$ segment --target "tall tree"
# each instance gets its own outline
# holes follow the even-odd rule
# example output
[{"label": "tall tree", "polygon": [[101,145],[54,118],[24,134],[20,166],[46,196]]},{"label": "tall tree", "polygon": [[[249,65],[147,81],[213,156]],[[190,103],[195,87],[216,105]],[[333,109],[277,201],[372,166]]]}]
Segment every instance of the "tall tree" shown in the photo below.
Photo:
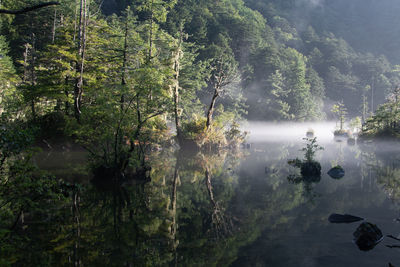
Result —
[{"label": "tall tree", "polygon": [[86,0],[80,0],[78,31],[77,42],[77,49],[78,55],[76,63],[76,73],[77,75],[75,83],[74,92],[74,110],[75,118],[80,122],[81,106],[82,102],[83,86],[84,64],[85,60],[86,48],[86,33],[88,21],[87,2]]}]

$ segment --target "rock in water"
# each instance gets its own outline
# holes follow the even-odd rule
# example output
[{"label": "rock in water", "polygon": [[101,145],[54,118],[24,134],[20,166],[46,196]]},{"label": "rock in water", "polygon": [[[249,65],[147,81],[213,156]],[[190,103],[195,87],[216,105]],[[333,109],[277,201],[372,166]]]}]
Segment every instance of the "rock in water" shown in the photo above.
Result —
[{"label": "rock in water", "polygon": [[365,222],[361,224],[360,225],[353,234],[354,238],[354,241],[357,245],[359,249],[363,251],[367,251],[373,249],[377,244],[383,240],[383,236],[381,230],[374,224],[367,222]]},{"label": "rock in water", "polygon": [[340,166],[338,166],[340,165],[336,166],[332,168],[328,171],[328,175],[333,178],[335,179],[339,179],[343,177],[344,177],[345,173],[344,169]]},{"label": "rock in water", "polygon": [[308,130],[306,133],[306,137],[309,138],[313,138],[314,136],[314,131],[312,130]]},{"label": "rock in water", "polygon": [[301,172],[302,176],[307,177],[319,177],[321,174],[321,166],[319,162],[315,161],[310,161],[308,162],[303,162],[301,165]]},{"label": "rock in water", "polygon": [[364,220],[363,218],[347,214],[341,215],[343,214],[338,214],[334,213],[330,215],[328,219],[330,223],[350,223],[358,221]]}]

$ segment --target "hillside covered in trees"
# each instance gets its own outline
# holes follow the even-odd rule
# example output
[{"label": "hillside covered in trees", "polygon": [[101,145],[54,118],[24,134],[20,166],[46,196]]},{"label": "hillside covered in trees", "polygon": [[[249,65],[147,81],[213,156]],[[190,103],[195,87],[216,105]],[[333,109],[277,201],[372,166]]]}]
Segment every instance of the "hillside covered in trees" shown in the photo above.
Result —
[{"label": "hillside covered in trees", "polygon": [[[369,33],[369,25],[362,20],[374,6],[360,1],[353,1],[349,9],[341,1],[327,2],[291,0],[283,1],[254,0],[240,1],[84,1],[80,3],[64,0],[57,5],[18,15],[1,15],[2,43],[2,108],[28,118],[43,116],[55,110],[84,119],[94,114],[96,109],[102,109],[104,101],[121,102],[121,108],[129,104],[129,96],[139,87],[147,109],[145,116],[173,115],[174,105],[178,115],[183,121],[192,119],[193,114],[204,116],[215,109],[215,117],[224,114],[232,118],[245,118],[251,120],[313,120],[326,118],[333,103],[343,100],[352,116],[361,116],[366,107],[372,112],[399,83],[399,71],[394,50],[379,48],[395,44],[396,40],[382,41],[383,32],[372,30],[373,39]],[[17,9],[35,4],[35,1],[2,1],[4,9]],[[391,11],[389,4],[380,6],[380,10]],[[371,22],[378,28],[384,21]],[[358,24],[346,24],[350,17]],[[382,45],[370,44],[379,41]]]}]

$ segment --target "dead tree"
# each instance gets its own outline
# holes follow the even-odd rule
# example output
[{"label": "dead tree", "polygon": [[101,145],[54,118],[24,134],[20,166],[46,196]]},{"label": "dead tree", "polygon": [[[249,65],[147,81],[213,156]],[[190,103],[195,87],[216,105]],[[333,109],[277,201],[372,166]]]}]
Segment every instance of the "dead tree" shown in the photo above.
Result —
[{"label": "dead tree", "polygon": [[223,54],[222,51],[220,56],[211,64],[212,72],[209,81],[210,86],[214,89],[213,96],[209,107],[207,113],[207,119],[206,126],[208,131],[211,127],[213,115],[217,98],[223,94],[226,87],[231,84],[238,80],[239,74],[237,68],[237,64],[232,55],[227,54]]},{"label": "dead tree", "polygon": [[180,120],[179,103],[180,97],[179,92],[181,88],[180,87],[179,81],[180,71],[181,66],[180,65],[181,58],[183,57],[183,24],[181,24],[180,27],[178,43],[175,52],[173,65],[174,71],[173,86],[172,84],[173,90],[174,106],[174,110],[175,124],[177,133],[177,137],[179,145],[182,145],[182,133]]}]

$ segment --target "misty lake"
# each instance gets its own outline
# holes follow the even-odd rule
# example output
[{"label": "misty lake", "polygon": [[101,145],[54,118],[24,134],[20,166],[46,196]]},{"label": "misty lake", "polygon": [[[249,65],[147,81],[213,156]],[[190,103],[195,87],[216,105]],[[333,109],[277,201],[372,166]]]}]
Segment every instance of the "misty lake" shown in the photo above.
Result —
[{"label": "misty lake", "polygon": [[[52,213],[43,219],[43,214],[26,216],[26,227],[23,237],[31,239],[32,247],[15,249],[28,255],[46,255],[50,265],[99,266],[318,266],[388,266],[389,262],[400,267],[400,249],[386,246],[400,245],[400,241],[386,237],[371,250],[361,251],[353,241],[353,234],[362,222],[335,224],[329,222],[328,218],[331,213],[350,214],[361,217],[378,227],[384,235],[399,237],[400,230],[400,145],[396,143],[368,143],[352,145],[333,139],[332,124],[312,125],[319,145],[323,146],[324,150],[317,152],[315,159],[322,164],[322,178],[311,180],[303,179],[292,180],[287,178],[300,172],[287,163],[288,159],[303,158],[304,137],[309,125],[270,125],[254,124],[248,127],[252,133],[249,142],[252,146],[236,151],[222,151],[217,154],[186,154],[160,150],[149,157],[152,169],[150,173],[151,181],[146,180],[117,184],[87,181],[78,173],[82,166],[74,165],[73,159],[82,157],[81,153],[70,154],[56,151],[45,152],[35,160],[41,166],[68,180],[71,190],[65,201],[54,205]],[[327,173],[329,169],[339,164],[345,169],[345,177],[333,180]],[[60,167],[50,168],[53,159]],[[69,167],[60,172],[61,165]],[[35,257],[30,256],[31,265]]]}]

